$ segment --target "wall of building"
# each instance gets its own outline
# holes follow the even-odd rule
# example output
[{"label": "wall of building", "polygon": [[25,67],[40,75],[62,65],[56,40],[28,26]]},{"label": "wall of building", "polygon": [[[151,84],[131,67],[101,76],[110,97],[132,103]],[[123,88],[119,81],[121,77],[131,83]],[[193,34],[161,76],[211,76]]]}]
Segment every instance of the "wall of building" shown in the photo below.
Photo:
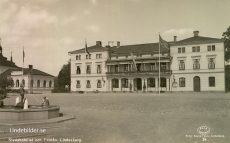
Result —
[{"label": "wall of building", "polygon": [[[103,88],[97,88],[97,80],[103,79],[106,80],[106,77],[107,67],[105,63],[105,62],[108,58],[108,54],[107,51],[102,51],[104,52],[96,52],[90,53],[91,55],[91,59],[86,59],[86,55],[85,53],[77,54],[72,54],[71,57],[71,91],[80,91],[78,90],[85,91],[85,87],[86,89],[86,91],[92,91],[96,90],[100,91],[104,91],[106,90],[102,87]],[[90,74],[86,74],[86,69],[87,65],[90,65],[91,67],[91,72]],[[90,80],[91,82],[91,88],[86,88],[86,80]],[[76,88],[76,84],[77,80],[80,80],[81,84],[81,88]],[[97,65],[101,65],[101,73],[97,73]],[[81,74],[77,74],[77,66],[80,66],[81,68]],[[76,55],[81,55],[81,60],[76,60]],[[97,59],[96,56],[96,54],[102,54],[102,57]]]}]

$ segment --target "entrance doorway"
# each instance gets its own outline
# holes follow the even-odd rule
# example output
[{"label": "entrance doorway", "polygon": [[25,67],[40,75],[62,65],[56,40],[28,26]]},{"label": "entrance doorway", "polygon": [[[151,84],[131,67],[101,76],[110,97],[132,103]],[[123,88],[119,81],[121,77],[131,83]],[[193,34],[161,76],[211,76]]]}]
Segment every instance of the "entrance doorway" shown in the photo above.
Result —
[{"label": "entrance doorway", "polygon": [[141,78],[139,78],[135,79],[136,83],[135,81],[136,85],[136,90],[142,90],[142,82]]},{"label": "entrance doorway", "polygon": [[199,76],[195,76],[193,80],[194,86],[194,92],[200,92],[200,77]]}]

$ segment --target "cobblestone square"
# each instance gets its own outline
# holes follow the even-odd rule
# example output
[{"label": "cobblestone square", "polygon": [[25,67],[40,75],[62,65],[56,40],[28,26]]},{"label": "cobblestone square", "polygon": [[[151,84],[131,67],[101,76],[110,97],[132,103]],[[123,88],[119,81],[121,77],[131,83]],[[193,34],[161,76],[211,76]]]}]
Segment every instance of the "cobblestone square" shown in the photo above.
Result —
[{"label": "cobblestone square", "polygon": [[[70,140],[65,142],[101,143],[138,143],[142,142],[147,143],[189,143],[210,142],[227,143],[230,139],[229,125],[230,109],[228,103],[229,103],[230,93],[164,93],[160,95],[153,93],[88,93],[86,94],[35,94],[31,95],[27,94],[24,96],[29,99],[29,104],[41,104],[37,101],[42,101],[43,96],[47,96],[50,101],[51,105],[60,105],[60,111],[64,116],[68,114],[73,114],[75,119],[59,123],[18,126],[1,126],[1,131],[8,131],[13,128],[23,128],[46,129],[45,136],[30,137],[30,139],[38,139],[38,142],[60,142],[66,139]],[[206,136],[201,136],[196,129],[203,126],[209,127],[210,131]],[[20,133],[11,133],[0,133],[2,138],[7,137],[31,135],[31,133],[24,134]],[[11,96],[4,100],[5,105],[14,104],[16,96]]]}]

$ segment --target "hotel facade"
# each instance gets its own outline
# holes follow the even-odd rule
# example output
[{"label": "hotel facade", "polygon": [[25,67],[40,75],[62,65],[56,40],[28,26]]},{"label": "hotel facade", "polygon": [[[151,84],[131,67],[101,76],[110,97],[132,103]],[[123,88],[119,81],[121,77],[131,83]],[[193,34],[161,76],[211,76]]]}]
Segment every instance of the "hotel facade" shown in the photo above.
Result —
[{"label": "hotel facade", "polygon": [[[199,31],[194,31],[194,36],[177,42],[175,35],[173,42],[169,42],[170,46],[170,49],[160,46],[160,54],[159,51],[159,43],[155,43],[132,45],[121,45],[118,41],[116,46],[109,46],[103,47],[101,42],[97,41],[95,46],[88,47],[89,55],[85,50],[85,48],[69,52],[71,55],[71,91],[87,91],[85,92],[98,91],[108,92],[117,91],[145,91],[143,92],[162,91],[168,92],[175,91],[189,91],[193,92],[208,91],[216,91],[220,92],[225,91],[224,48],[224,44],[222,39],[203,37],[199,36]],[[159,70],[160,72],[160,80],[159,77]]]}]

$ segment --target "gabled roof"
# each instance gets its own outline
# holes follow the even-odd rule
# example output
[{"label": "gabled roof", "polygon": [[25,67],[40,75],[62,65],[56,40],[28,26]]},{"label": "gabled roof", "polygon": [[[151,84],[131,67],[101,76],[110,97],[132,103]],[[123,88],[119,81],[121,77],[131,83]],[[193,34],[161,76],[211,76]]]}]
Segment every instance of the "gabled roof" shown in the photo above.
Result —
[{"label": "gabled roof", "polygon": [[223,39],[213,38],[207,37],[197,36],[193,36],[195,37],[191,37],[186,39],[171,43],[170,45],[173,46],[187,45],[200,44],[216,43],[223,43],[224,41]]},{"label": "gabled roof", "polygon": [[[93,45],[95,46],[87,47],[87,50],[90,52],[88,53],[94,52],[98,52],[107,51],[107,49],[106,48],[99,45]],[[85,53],[85,48],[83,48],[81,49],[69,52],[70,54],[74,54]]]},{"label": "gabled roof", "polygon": [[[46,76],[50,76],[54,77],[54,76],[39,70],[35,69],[32,70],[32,76],[33,75],[37,75]],[[6,71],[2,73],[2,75],[6,75],[10,76],[12,71],[22,71],[22,69],[20,68],[16,69],[9,69]],[[23,71],[23,75],[29,75],[27,74],[31,72],[31,70],[29,68],[25,68]]]}]

